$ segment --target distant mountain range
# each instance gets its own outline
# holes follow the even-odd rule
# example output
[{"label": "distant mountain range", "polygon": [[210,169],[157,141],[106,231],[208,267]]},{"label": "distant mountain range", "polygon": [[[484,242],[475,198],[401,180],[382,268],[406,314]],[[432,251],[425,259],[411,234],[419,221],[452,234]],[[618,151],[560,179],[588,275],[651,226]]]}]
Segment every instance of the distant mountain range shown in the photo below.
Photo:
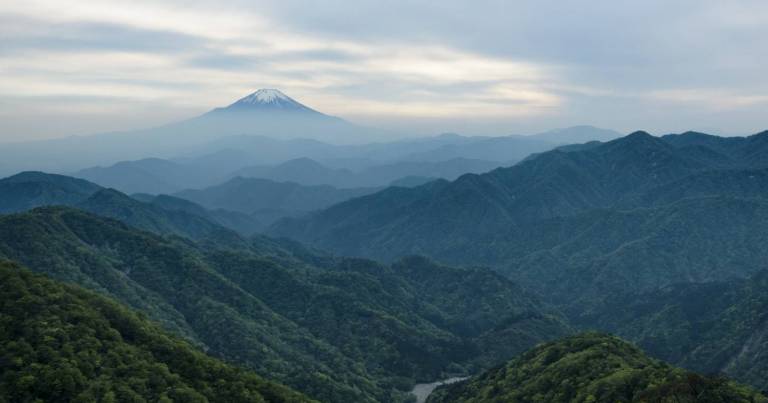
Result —
[{"label": "distant mountain range", "polygon": [[186,190],[174,194],[177,198],[185,199],[212,210],[220,210],[233,211],[247,214],[253,217],[266,226],[280,218],[300,216],[312,211],[318,210],[357,197],[376,192],[382,188],[357,188],[339,189],[327,185],[305,186],[290,182],[276,182],[266,179],[237,177],[222,184],[199,190]]},{"label": "distant mountain range", "polygon": [[[465,173],[483,173],[498,167],[512,165],[531,154],[549,150],[572,137],[597,139],[617,137],[618,133],[591,127],[581,126],[562,130],[529,136],[485,137],[465,137],[457,135],[444,135],[427,138],[352,146],[338,146],[311,140],[279,140],[255,136],[238,136],[224,139],[207,145],[204,152],[173,160],[153,158],[119,162],[111,166],[87,168],[72,174],[106,187],[112,187],[127,193],[171,193],[186,189],[197,189],[219,184],[236,176],[265,178],[280,182],[288,181],[306,185],[329,185],[337,187],[366,187],[385,186],[404,177],[411,176],[438,178],[452,180]],[[543,142],[539,137],[550,139]]]},{"label": "distant mountain range", "polygon": [[[680,192],[682,184],[673,185],[689,177],[718,169],[760,169],[768,166],[760,157],[768,154],[768,146],[763,145],[768,133],[762,133],[748,138],[721,140],[727,145],[719,151],[703,144],[714,139],[690,133],[659,138],[640,131],[625,137],[584,149],[560,149],[544,153],[509,168],[503,168],[479,175],[467,174],[452,182],[435,182],[411,189],[391,189],[343,203],[303,219],[282,222],[272,229],[273,234],[292,237],[343,253],[385,258],[411,253],[427,253],[434,256],[456,256],[463,243],[482,238],[506,236],[541,220],[571,216],[594,209],[608,208],[636,204],[645,199],[662,197],[659,192]],[[696,179],[704,186],[707,181]]]},{"label": "distant mountain range", "polygon": [[547,151],[557,146],[569,144],[584,143],[592,141],[609,141],[621,136],[619,132],[588,126],[575,126],[527,136],[514,135],[510,136],[472,138],[468,141],[448,144],[429,150],[413,152],[402,158],[407,160],[422,161],[442,161],[456,158],[475,159],[500,162],[504,165],[511,165],[522,160],[531,154]]},{"label": "distant mountain range", "polygon": [[[380,130],[358,126],[339,118],[323,114],[301,104],[279,91],[272,89],[261,89],[226,107],[216,109],[197,117],[158,127],[132,131],[107,133],[87,136],[77,136],[52,140],[4,144],[0,152],[0,158],[3,162],[1,174],[9,174],[31,169],[59,172],[69,172],[90,166],[111,164],[117,161],[131,160],[150,157],[167,158],[184,154],[204,144],[230,136],[268,136],[281,139],[310,138],[334,143],[361,144],[386,138],[386,133]],[[220,151],[216,149],[207,152]]]},{"label": "distant mountain range", "polygon": [[28,210],[37,207],[47,205],[73,205],[83,201],[101,189],[101,187],[85,180],[69,177],[62,175],[48,174],[40,172],[23,172],[0,180],[0,213],[10,213]]},{"label": "distant mountain range", "polygon": [[[0,180],[0,214],[25,211],[39,206],[54,205],[74,206],[91,212],[125,221],[138,228],[163,233],[174,233],[195,239],[215,237],[224,228],[233,230],[243,235],[250,235],[262,230],[277,220],[287,217],[297,217],[357,197],[377,192],[384,187],[356,188],[337,188],[326,185],[306,186],[291,182],[276,182],[268,179],[236,177],[221,184],[197,190],[183,190],[172,195],[139,193],[129,196],[117,190],[103,187],[85,180],[66,176],[39,172],[25,172]],[[435,179],[427,177],[412,177],[405,180],[414,182],[399,185],[415,186]]]},{"label": "distant mountain range", "polygon": [[181,162],[157,159],[146,159],[120,163],[104,168],[90,168],[77,172],[74,176],[88,180],[105,187],[111,187],[127,193],[147,193],[151,194],[172,193],[188,189],[198,189],[220,184],[235,177],[246,177],[266,179],[278,182],[292,182],[307,186],[328,185],[340,188],[373,187],[386,186],[405,177],[412,176],[435,178],[454,179],[465,173],[482,173],[501,166],[496,162],[458,158],[443,161],[431,162],[401,161],[369,166],[355,170],[331,167],[309,158],[297,158],[274,165],[251,165],[251,159],[237,163],[237,155],[233,155],[233,159],[221,162],[218,156],[206,156]]},{"label": "distant mountain range", "polygon": [[81,179],[39,172],[24,172],[7,178],[0,179],[0,213],[22,212],[41,206],[72,206],[104,216],[121,220],[132,226],[157,233],[182,235],[194,239],[224,240],[236,238],[235,234],[224,227],[230,228],[243,234],[251,234],[266,225],[249,215],[230,211],[214,210],[210,211],[189,201],[166,196],[132,198],[113,189],[107,189]]},{"label": "distant mountain range", "polygon": [[250,235],[265,228],[279,218],[299,216],[359,196],[376,192],[382,188],[360,188],[338,189],[331,186],[305,186],[289,182],[276,182],[264,179],[238,177],[219,185],[199,190],[186,190],[173,195],[155,195],[140,193],[129,196],[114,189],[105,188],[85,180],[60,175],[37,172],[24,172],[0,180],[0,213],[19,212],[46,205],[61,205],[77,207],[97,214],[122,220],[138,228],[163,233],[174,233],[195,239],[222,236],[221,232],[225,227],[244,235]]},{"label": "distant mountain range", "polygon": [[582,125],[564,128],[554,129],[533,135],[537,140],[546,141],[560,145],[587,143],[594,141],[606,142],[621,137],[621,133],[612,130],[599,128],[587,125]]},{"label": "distant mountain range", "polygon": [[487,160],[503,164],[511,164],[524,158],[531,153],[547,151],[557,146],[592,141],[607,141],[620,137],[621,133],[590,126],[574,126],[531,135],[513,135],[496,137],[482,136],[464,136],[453,133],[445,133],[437,136],[409,138],[355,145],[333,145],[315,140],[305,139],[281,140],[259,136],[233,136],[222,138],[200,146],[190,152],[194,157],[207,154],[214,150],[237,150],[251,155],[253,159],[269,165],[304,157],[313,159],[337,168],[341,167],[356,170],[363,167],[401,161],[443,161],[458,158]]},{"label": "distant mountain range", "polygon": [[114,188],[127,193],[147,193],[151,194],[170,193],[189,187],[205,186],[221,179],[225,172],[217,172],[216,168],[194,164],[183,165],[172,161],[155,158],[150,158],[134,161],[123,161],[108,167],[98,167],[88,168],[77,172],[73,175],[103,186]]},{"label": "distant mountain range", "polygon": [[[434,161],[456,158],[479,159],[503,163],[515,162],[532,152],[544,151],[555,145],[592,140],[602,140],[619,134],[586,126],[564,129],[533,136],[512,136],[482,144],[488,138],[447,135],[428,139],[393,140],[407,135],[355,125],[340,118],[327,115],[302,104],[276,89],[261,89],[227,106],[217,108],[197,117],[152,128],[28,142],[9,143],[0,148],[0,175],[9,175],[30,169],[59,173],[70,173],[91,167],[108,167],[116,163],[146,159],[177,160],[221,153],[248,155],[249,163],[233,167],[222,174],[250,165],[273,165],[292,159],[306,157],[325,162],[333,161],[371,160],[378,163],[401,160]],[[139,181],[143,173],[129,170],[121,181]],[[463,143],[478,143],[459,153],[454,146]],[[203,180],[214,174],[202,170]],[[215,184],[209,181],[195,187]],[[231,161],[219,160],[224,165]]]},{"label": "distant mountain range", "polygon": [[406,161],[395,162],[372,166],[355,171],[343,168],[330,168],[316,161],[306,158],[291,160],[275,166],[256,166],[246,167],[234,172],[235,176],[262,178],[278,181],[296,182],[305,185],[330,185],[343,188],[356,187],[387,186],[403,178],[412,176],[446,179],[452,180],[466,173],[481,173],[489,171],[500,166],[498,162],[457,158],[432,162]]}]

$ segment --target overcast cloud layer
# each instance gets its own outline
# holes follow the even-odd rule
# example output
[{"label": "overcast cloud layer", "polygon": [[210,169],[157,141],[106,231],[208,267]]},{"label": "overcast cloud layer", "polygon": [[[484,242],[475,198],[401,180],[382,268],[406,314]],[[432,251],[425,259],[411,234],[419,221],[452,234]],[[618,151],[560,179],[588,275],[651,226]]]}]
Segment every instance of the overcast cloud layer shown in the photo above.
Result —
[{"label": "overcast cloud layer", "polygon": [[419,1],[141,1],[89,1],[27,0],[0,2],[0,141],[15,141],[145,127],[193,116],[233,101],[261,87],[278,88],[311,107],[359,123],[421,134],[455,131],[470,134],[528,133],[556,127],[588,123],[627,132],[642,128],[659,134],[693,129],[722,134],[748,134],[767,129],[768,1],[743,1]]}]

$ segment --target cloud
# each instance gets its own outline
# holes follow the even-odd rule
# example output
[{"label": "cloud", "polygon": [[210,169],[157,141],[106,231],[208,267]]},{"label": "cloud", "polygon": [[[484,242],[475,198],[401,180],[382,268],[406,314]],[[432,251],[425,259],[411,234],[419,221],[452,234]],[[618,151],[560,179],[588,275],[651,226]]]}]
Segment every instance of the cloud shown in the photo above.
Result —
[{"label": "cloud", "polygon": [[420,130],[442,131],[457,127],[503,133],[582,123],[608,126],[627,131],[640,128],[662,131],[677,127],[679,119],[713,120],[708,111],[721,111],[713,125],[736,131],[760,130],[763,116],[755,112],[768,94],[763,68],[768,60],[768,4],[759,0],[734,2],[699,0],[627,2],[607,1],[488,1],[471,3],[455,0],[438,2],[390,1],[206,1],[193,0],[79,1],[30,0],[0,4],[0,101],[3,105],[0,142],[21,135],[57,136],[77,133],[83,125],[61,123],[55,127],[43,127],[15,110],[29,112],[29,116],[56,112],[55,100],[77,99],[68,110],[74,123],[100,111],[105,129],[121,129],[126,119],[114,114],[114,127],[109,127],[109,111],[137,114],[163,110],[170,120],[184,113],[199,113],[227,103],[259,87],[277,87],[319,110],[368,123],[404,128],[402,122],[419,120]]},{"label": "cloud", "polygon": [[651,99],[677,105],[682,104],[687,104],[707,110],[729,110],[752,106],[763,105],[768,106],[768,94],[754,94],[734,93],[726,89],[720,90],[674,89],[650,92],[648,95]]},{"label": "cloud", "polygon": [[20,17],[12,18],[0,18],[0,24],[8,28],[21,23],[26,29],[15,28],[5,33],[2,49],[6,52],[23,52],[31,50],[42,50],[54,52],[63,52],[93,50],[151,52],[179,52],[204,46],[204,38],[173,32],[138,28],[125,25],[90,22],[56,23],[51,25],[44,21]]}]

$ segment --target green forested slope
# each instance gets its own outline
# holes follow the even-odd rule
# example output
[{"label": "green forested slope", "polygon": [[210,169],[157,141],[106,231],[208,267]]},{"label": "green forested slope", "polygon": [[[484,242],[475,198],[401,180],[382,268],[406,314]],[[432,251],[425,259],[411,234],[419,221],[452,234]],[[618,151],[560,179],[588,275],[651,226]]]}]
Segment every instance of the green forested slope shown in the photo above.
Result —
[{"label": "green forested slope", "polygon": [[705,373],[722,373],[768,391],[768,272],[764,270],[747,279],[705,283],[680,283],[647,293],[628,295],[614,300],[598,313],[585,319],[593,327],[607,329],[635,342],[650,354],[685,367]]},{"label": "green forested slope", "polygon": [[446,402],[633,402],[673,402],[677,403],[698,402],[764,402],[768,400],[757,392],[722,378],[700,376],[647,357],[640,349],[616,337],[593,333],[587,333],[538,346],[506,364],[463,382],[439,388],[429,399],[429,403]]},{"label": "green forested slope", "polygon": [[[511,357],[542,339],[564,335],[569,330],[560,320],[542,308],[542,304],[509,280],[487,269],[456,269],[438,265],[424,258],[408,257],[389,267],[363,259],[341,259],[329,261],[313,269],[291,273],[273,263],[229,251],[208,256],[210,264],[245,290],[259,296],[271,308],[339,348],[345,355],[376,365],[368,366],[381,376],[394,373],[407,378],[425,381],[439,378],[446,373],[464,373],[498,362],[499,357]],[[509,337],[508,343],[497,343],[497,339]]]},{"label": "green forested slope", "polygon": [[209,211],[191,202],[167,196],[160,196],[147,198],[139,195],[144,201],[132,198],[116,190],[103,188],[91,182],[66,176],[39,172],[24,172],[0,180],[0,213],[10,213],[21,212],[41,206],[71,206],[86,210],[96,214],[117,219],[135,227],[162,234],[174,234],[198,240],[205,240],[230,245],[237,242],[235,231],[244,234],[251,234],[262,225],[247,215],[229,211]]},{"label": "green forested slope", "polygon": [[22,211],[41,206],[54,204],[61,205],[73,205],[84,200],[101,188],[97,185],[84,180],[60,175],[56,175],[39,172],[23,172],[0,180],[0,213],[8,213]]},{"label": "green forested slope", "polygon": [[156,196],[148,195],[139,195],[135,194],[131,197],[139,199],[168,211],[180,211],[201,217],[235,231],[245,236],[252,235],[264,227],[264,224],[252,216],[247,214],[228,210],[217,209],[213,210],[207,210],[201,206],[187,200],[171,196],[161,194]]},{"label": "green forested slope", "polygon": [[768,239],[768,198],[747,199],[724,197],[702,197],[653,208],[595,211],[578,216],[548,221],[526,233],[495,241],[507,255],[508,266],[500,269],[519,281],[531,285],[557,302],[573,306],[574,300],[578,302],[575,311],[589,307],[609,296],[647,291],[675,283],[714,281],[746,277],[761,269],[768,256],[768,252],[762,247]]},{"label": "green forested slope", "polygon": [[[405,391],[416,381],[431,381],[446,374],[473,372],[513,355],[538,342],[564,334],[568,328],[514,283],[486,269],[464,270],[446,268],[416,257],[388,267],[367,260],[329,258],[287,243],[287,248],[265,239],[254,239],[251,247],[221,250],[179,238],[163,237],[134,229],[119,222],[69,208],[40,208],[26,213],[0,217],[0,255],[61,280],[75,282],[108,295],[135,308],[218,357],[237,362],[323,401],[398,401],[406,398]],[[516,335],[513,344],[498,344],[497,340],[506,334]]]},{"label": "green forested slope", "polygon": [[224,246],[242,246],[243,242],[235,232],[225,228],[209,218],[180,209],[166,209],[155,204],[141,202],[113,189],[102,189],[76,205],[76,207],[98,215],[116,219],[136,228],[160,234],[171,234],[186,237],[190,239],[210,242]]},{"label": "green forested slope", "polygon": [[197,343],[215,356],[243,364],[259,373],[298,387],[320,400],[351,401],[364,401],[388,392],[369,378],[365,370],[324,342],[273,311],[257,297],[246,292],[207,265],[194,245],[136,230],[121,223],[69,208],[42,208],[23,214],[0,217],[0,255],[61,280],[74,282],[107,294],[135,308],[146,312],[150,318]]},{"label": "green forested slope", "polygon": [[308,398],[283,386],[267,381],[252,373],[225,364],[198,351],[189,344],[165,333],[161,329],[117,303],[76,286],[64,285],[28,271],[8,261],[0,261],[0,397],[0,401],[146,402],[309,402]]}]

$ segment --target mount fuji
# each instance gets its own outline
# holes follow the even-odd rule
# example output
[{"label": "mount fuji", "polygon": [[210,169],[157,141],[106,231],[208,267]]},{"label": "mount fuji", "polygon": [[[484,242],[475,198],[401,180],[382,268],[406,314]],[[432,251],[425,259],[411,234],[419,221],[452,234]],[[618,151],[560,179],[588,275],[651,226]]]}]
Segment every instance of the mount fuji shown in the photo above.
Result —
[{"label": "mount fuji", "polygon": [[330,144],[362,144],[385,140],[388,133],[381,130],[358,126],[340,118],[322,113],[300,103],[277,89],[260,89],[225,107],[216,108],[202,115],[182,121],[148,129],[63,138],[51,140],[6,144],[0,149],[0,173],[9,174],[30,169],[40,169],[52,172],[68,172],[96,165],[112,164],[116,161],[153,157],[166,158],[181,155],[188,151],[231,136],[262,136],[280,140],[295,139],[311,139]]},{"label": "mount fuji", "polygon": [[277,89],[260,89],[255,92],[247,96],[242,98],[225,108],[218,108],[214,111],[248,111],[261,110],[305,112],[318,114],[318,112],[298,102]]},{"label": "mount fuji", "polygon": [[179,127],[184,131],[186,136],[198,136],[211,140],[226,135],[258,135],[281,139],[309,138],[333,144],[349,144],[370,142],[379,139],[380,131],[355,125],[340,118],[324,114],[300,103],[277,89],[260,89],[225,107],[217,108],[201,116],[172,125],[171,129]]}]

